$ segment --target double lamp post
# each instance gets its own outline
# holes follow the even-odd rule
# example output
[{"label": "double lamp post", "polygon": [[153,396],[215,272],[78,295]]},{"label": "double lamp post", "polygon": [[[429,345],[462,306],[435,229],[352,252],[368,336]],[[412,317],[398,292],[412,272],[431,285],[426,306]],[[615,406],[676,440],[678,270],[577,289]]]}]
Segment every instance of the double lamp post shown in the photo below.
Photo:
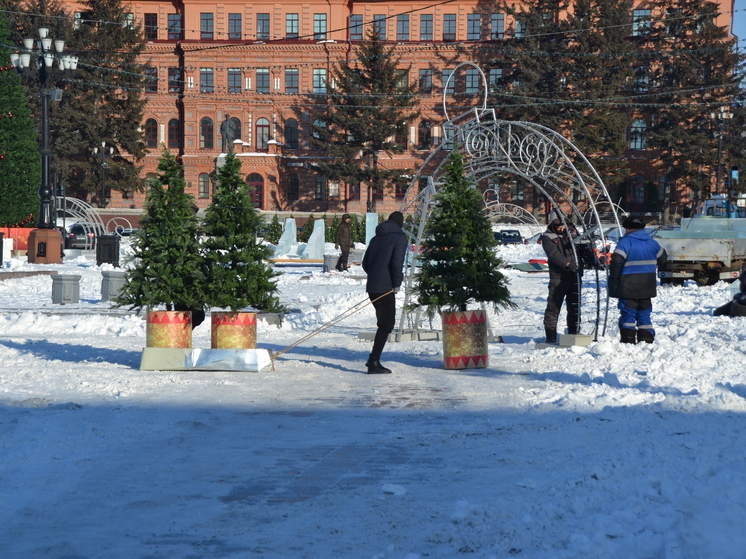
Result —
[{"label": "double lamp post", "polygon": [[[38,72],[39,92],[41,107],[41,138],[40,145],[41,167],[41,183],[38,191],[40,203],[37,228],[30,233],[28,245],[28,263],[62,263],[63,238],[56,226],[56,209],[54,205],[54,188],[51,182],[51,158],[52,154],[49,144],[49,106],[50,100],[60,101],[62,97],[62,89],[53,88],[51,76],[55,59],[60,71],[77,69],[78,58],[74,56],[63,56],[64,40],[54,40],[49,37],[49,29],[43,27],[38,30],[40,39],[35,42],[33,38],[23,38],[23,47],[20,52],[11,55],[11,61],[18,71],[24,73]],[[31,67],[32,57],[36,62],[36,69]]]}]

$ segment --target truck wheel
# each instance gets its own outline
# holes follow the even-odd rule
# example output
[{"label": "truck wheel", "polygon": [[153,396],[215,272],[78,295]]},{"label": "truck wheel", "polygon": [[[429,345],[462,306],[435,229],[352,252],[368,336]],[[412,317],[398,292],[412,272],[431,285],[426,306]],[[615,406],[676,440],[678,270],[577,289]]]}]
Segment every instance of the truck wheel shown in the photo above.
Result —
[{"label": "truck wheel", "polygon": [[704,275],[699,275],[695,276],[694,280],[698,285],[703,286],[710,286],[716,284],[719,280],[719,273],[708,273]]}]

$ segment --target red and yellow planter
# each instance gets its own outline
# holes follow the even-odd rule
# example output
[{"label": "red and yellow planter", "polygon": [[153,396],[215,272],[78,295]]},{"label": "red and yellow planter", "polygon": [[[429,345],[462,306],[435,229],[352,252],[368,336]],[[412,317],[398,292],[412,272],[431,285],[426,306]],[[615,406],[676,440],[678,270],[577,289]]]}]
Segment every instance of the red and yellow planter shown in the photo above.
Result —
[{"label": "red and yellow planter", "polygon": [[489,365],[487,337],[487,317],[485,311],[481,310],[459,312],[441,312],[443,336],[444,365],[445,369],[485,368]]},{"label": "red and yellow planter", "polygon": [[257,318],[256,313],[250,312],[239,312],[235,313],[227,312],[213,312],[211,318],[212,322],[211,335],[211,349],[256,349],[256,332]]},{"label": "red and yellow planter", "polygon": [[191,311],[148,311],[146,321],[146,346],[154,348],[191,348],[192,344]]}]

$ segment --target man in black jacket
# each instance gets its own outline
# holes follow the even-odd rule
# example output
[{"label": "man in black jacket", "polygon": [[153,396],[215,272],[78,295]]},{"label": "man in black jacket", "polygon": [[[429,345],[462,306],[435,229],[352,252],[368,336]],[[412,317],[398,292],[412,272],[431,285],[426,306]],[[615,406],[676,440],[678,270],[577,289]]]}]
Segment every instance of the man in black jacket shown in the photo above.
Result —
[{"label": "man in black jacket", "polygon": [[388,374],[392,371],[380,364],[380,357],[389,335],[394,329],[396,317],[395,296],[403,280],[403,264],[408,244],[406,236],[402,230],[404,219],[402,212],[395,211],[390,215],[388,220],[377,226],[375,235],[371,240],[364,255],[362,266],[367,275],[366,290],[376,310],[377,328],[373,346],[366,365],[368,374]]},{"label": "man in black jacket", "polygon": [[557,211],[553,210],[549,216],[549,224],[547,230],[541,236],[542,247],[547,257],[549,270],[549,288],[544,319],[546,343],[556,343],[558,320],[563,301],[566,303],[567,325],[569,334],[577,334],[579,330],[579,267],[574,258],[572,248],[572,241],[565,225]]},{"label": "man in black jacket", "polygon": [[340,256],[336,265],[336,270],[342,272],[348,270],[348,261],[351,245],[352,247],[351,216],[346,213],[343,215],[335,233],[335,248],[339,248],[341,251]]}]

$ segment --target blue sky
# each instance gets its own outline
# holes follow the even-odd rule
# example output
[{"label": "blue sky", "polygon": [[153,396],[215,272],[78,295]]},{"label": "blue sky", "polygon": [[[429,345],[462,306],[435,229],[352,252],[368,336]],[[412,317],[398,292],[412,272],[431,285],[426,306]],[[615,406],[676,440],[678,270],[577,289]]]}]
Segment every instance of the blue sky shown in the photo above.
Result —
[{"label": "blue sky", "polygon": [[739,47],[746,48],[746,0],[736,0],[734,5],[733,24],[733,33],[739,38]]}]

